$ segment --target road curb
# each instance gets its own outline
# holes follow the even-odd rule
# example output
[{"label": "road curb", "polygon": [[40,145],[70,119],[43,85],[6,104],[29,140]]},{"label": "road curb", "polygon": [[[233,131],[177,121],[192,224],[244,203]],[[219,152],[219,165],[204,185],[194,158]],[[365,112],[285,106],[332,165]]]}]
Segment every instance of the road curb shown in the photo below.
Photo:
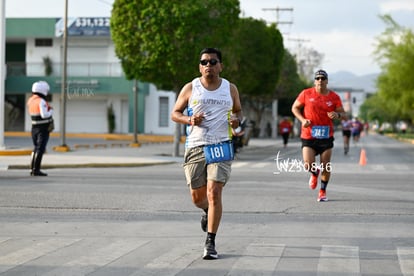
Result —
[{"label": "road curb", "polygon": [[0,156],[16,156],[29,155],[31,154],[33,150],[31,149],[7,149],[3,150],[0,150]]},{"label": "road curb", "polygon": [[[135,141],[135,138],[133,134],[119,134],[97,133],[67,133],[64,137],[71,138],[86,138],[107,140]],[[144,134],[138,134],[137,137],[138,143],[161,143],[159,142],[171,143],[175,140],[173,135],[166,135]],[[4,136],[9,137],[31,137],[31,132],[20,132],[16,131],[14,132],[5,132]],[[49,136],[56,138],[61,138],[60,133],[56,132],[52,132]],[[181,142],[185,142],[185,136],[181,136]]]},{"label": "road curb", "polygon": [[[64,136],[71,138],[80,138],[101,139],[107,141],[126,141],[126,143],[112,143],[109,147],[120,147],[124,146],[124,144],[132,148],[136,148],[141,146],[142,144],[159,143],[173,143],[174,139],[174,135],[163,135],[141,134],[137,134],[137,141],[134,141],[135,139],[134,135],[130,134],[110,134],[88,133],[69,133]],[[12,148],[10,149],[6,149],[0,150],[0,156],[11,156],[30,155],[33,149],[20,149]],[[76,144],[73,146],[75,149],[82,148],[105,148],[109,146],[102,143],[92,143],[90,144]],[[31,137],[31,132],[5,132],[5,136],[10,137]],[[68,152],[73,150],[67,146],[58,146],[53,148],[54,151],[61,152]],[[59,138],[61,133],[50,133],[51,137]],[[182,144],[185,140],[185,136],[182,136],[180,141]]]},{"label": "road curb", "polygon": [[[142,167],[147,166],[166,165],[173,164],[177,162],[171,161],[167,161],[165,162],[154,162],[132,163],[95,163],[73,164],[42,164],[42,169],[49,169],[70,168],[95,168],[128,167]],[[29,170],[29,169],[28,165],[10,165],[9,164],[8,169],[17,170]]]}]

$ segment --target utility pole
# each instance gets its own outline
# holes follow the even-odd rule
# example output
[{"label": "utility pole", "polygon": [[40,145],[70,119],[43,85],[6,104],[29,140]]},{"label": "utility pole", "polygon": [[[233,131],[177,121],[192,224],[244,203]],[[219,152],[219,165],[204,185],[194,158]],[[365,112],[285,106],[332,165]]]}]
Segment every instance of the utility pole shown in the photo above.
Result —
[{"label": "utility pole", "polygon": [[61,91],[61,145],[62,147],[66,147],[66,112],[67,88],[68,90],[67,81],[67,47],[68,40],[67,36],[68,36],[67,32],[68,14],[68,0],[65,0],[65,8],[64,21],[63,44],[63,61]]},{"label": "utility pole", "polygon": [[[274,99],[272,103],[272,119],[273,121],[271,125],[272,131],[272,138],[276,138],[278,134],[278,120],[279,116],[278,103],[278,99]],[[291,25],[293,24],[293,20],[287,21],[281,21],[279,16],[281,11],[282,12],[286,12],[286,11],[291,13],[291,17],[292,19],[293,8],[283,8],[278,7],[274,8],[264,8],[261,10],[266,11],[276,11],[276,20],[275,24],[279,29],[279,25]],[[281,31],[282,35],[286,35],[289,33],[282,33]]]},{"label": "utility pole", "polygon": [[266,11],[276,11],[276,25],[291,25],[293,24],[293,20],[292,19],[289,21],[281,21],[280,18],[280,12],[291,12],[292,15],[293,11],[293,8],[283,8],[277,7],[275,8],[264,8],[261,10]]},{"label": "utility pole", "polygon": [[138,82],[135,78],[134,80],[133,89],[133,98],[134,102],[133,104],[134,108],[133,125],[133,133],[134,131],[133,138],[133,142],[129,145],[132,147],[140,147],[140,143],[138,141],[138,88]]},{"label": "utility pole", "polygon": [[289,38],[286,40],[296,42],[296,49],[292,52],[294,52],[295,59],[298,66],[298,70],[300,75],[304,76],[306,75],[305,70],[305,55],[304,51],[302,47],[304,42],[310,42],[310,40],[309,39],[295,38]]},{"label": "utility pole", "polygon": [[5,0],[0,0],[0,44],[1,42],[0,49],[0,150],[5,148],[4,142],[5,118],[5,78],[6,74],[5,69],[6,71],[5,58],[5,36],[6,30],[5,23],[6,25],[5,8]]},{"label": "utility pole", "polygon": [[61,91],[60,114],[60,131],[61,145],[54,147],[54,151],[66,152],[71,149],[66,145],[66,113],[67,91],[69,88],[67,82],[67,51],[68,35],[67,31],[68,17],[68,0],[64,0],[64,21],[62,47],[63,45],[63,51],[62,74]]},{"label": "utility pole", "polygon": [[310,40],[309,39],[295,38],[288,38],[289,41],[293,41],[297,43],[299,51],[301,49],[303,41],[304,42],[310,42]]}]

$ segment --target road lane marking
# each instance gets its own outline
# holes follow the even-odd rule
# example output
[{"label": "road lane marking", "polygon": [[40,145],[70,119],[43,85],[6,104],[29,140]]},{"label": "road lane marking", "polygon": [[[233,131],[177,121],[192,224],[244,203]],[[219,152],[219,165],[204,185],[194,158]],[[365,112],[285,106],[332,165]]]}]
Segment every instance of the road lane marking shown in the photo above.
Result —
[{"label": "road lane marking", "polygon": [[249,162],[240,162],[236,161],[238,162],[233,162],[232,164],[232,168],[240,168],[245,166],[249,164]]},{"label": "road lane marking", "polygon": [[135,242],[129,240],[117,240],[108,244],[98,249],[92,252],[94,253],[77,256],[77,258],[69,262],[62,264],[62,266],[56,269],[52,270],[45,274],[42,275],[46,276],[59,275],[61,276],[66,275],[85,275],[94,271],[98,268],[106,265],[121,257],[144,244],[148,242],[142,240]]},{"label": "road lane marking", "polygon": [[82,239],[57,239],[53,238],[48,240],[38,241],[30,246],[20,249],[6,255],[0,256],[0,273],[8,270],[16,266],[20,265],[29,261],[40,257],[48,253],[77,242]]},{"label": "road lane marking", "polygon": [[258,244],[254,243],[249,245],[245,250],[242,255],[233,266],[231,270],[227,275],[235,276],[236,275],[273,275],[276,267],[284,251],[285,245],[277,244]]},{"label": "road lane marking", "polygon": [[318,276],[338,275],[345,276],[360,276],[359,248],[354,246],[345,246],[323,245],[321,249],[319,262],[317,268]]},{"label": "road lane marking", "polygon": [[258,162],[254,164],[253,163],[252,168],[263,168],[269,165],[269,163],[267,162]]},{"label": "road lane marking", "polygon": [[414,247],[397,247],[397,253],[401,271],[404,276],[414,276]]},{"label": "road lane marking", "polygon": [[156,258],[151,262],[147,264],[143,267],[134,273],[129,276],[139,276],[162,275],[175,275],[186,268],[197,259],[201,259],[201,250],[199,253],[200,248],[200,244],[189,244],[177,246],[170,249],[170,250]]}]

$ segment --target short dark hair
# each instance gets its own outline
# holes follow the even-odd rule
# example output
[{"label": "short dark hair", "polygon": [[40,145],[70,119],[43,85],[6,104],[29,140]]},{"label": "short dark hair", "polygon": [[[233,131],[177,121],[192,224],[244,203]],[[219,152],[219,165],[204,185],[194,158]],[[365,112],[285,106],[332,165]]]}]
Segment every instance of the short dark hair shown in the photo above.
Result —
[{"label": "short dark hair", "polygon": [[222,61],[222,55],[220,50],[216,48],[204,48],[200,53],[200,57],[204,54],[216,54],[220,62]]}]

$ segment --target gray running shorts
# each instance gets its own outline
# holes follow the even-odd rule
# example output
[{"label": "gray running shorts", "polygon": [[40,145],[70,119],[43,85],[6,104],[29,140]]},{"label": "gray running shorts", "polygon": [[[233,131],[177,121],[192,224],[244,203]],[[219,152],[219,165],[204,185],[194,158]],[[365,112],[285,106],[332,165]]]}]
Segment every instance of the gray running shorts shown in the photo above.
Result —
[{"label": "gray running shorts", "polygon": [[228,161],[216,163],[206,164],[203,148],[202,146],[198,147],[186,149],[184,156],[184,162],[183,166],[187,183],[192,189],[196,189],[201,187],[207,185],[207,180],[210,180],[223,183],[224,186],[230,177],[231,171],[231,167],[232,161]]}]

